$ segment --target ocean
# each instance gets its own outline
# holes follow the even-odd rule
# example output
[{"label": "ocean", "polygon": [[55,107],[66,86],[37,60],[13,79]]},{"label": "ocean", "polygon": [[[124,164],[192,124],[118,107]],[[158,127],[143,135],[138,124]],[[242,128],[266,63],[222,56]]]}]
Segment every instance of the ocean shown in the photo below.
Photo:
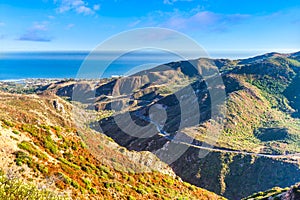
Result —
[{"label": "ocean", "polygon": [[[8,53],[0,53],[0,80],[15,80],[31,78],[75,78],[80,77],[79,70],[89,54],[89,52],[12,52]],[[105,78],[113,76],[121,76],[131,74],[135,72],[162,64],[174,61],[182,60],[182,58],[169,52],[162,51],[158,52],[148,51],[150,52],[135,52],[131,52],[123,55],[114,60],[107,66],[104,64],[111,60],[115,53],[106,52],[97,54],[96,58],[92,58],[96,67],[93,70],[93,74],[91,78]],[[253,53],[243,54],[242,57],[252,56],[256,54],[252,52]],[[217,56],[221,58],[221,54]],[[103,70],[103,74],[99,72]]]}]

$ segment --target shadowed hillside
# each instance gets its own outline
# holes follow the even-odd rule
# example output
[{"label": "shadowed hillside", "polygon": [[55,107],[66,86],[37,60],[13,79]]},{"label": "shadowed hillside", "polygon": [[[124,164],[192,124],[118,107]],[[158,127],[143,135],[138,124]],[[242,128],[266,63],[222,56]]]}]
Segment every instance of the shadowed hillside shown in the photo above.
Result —
[{"label": "shadowed hillside", "polygon": [[[130,174],[131,171],[148,170],[152,168],[172,177],[174,173],[183,180],[231,199],[241,199],[254,193],[278,186],[287,187],[300,181],[299,164],[300,142],[299,144],[300,122],[298,116],[299,104],[297,96],[300,69],[299,52],[292,54],[271,53],[243,60],[213,59],[198,59],[190,61],[173,62],[134,74],[128,77],[124,77],[101,80],[68,80],[30,88],[31,92],[40,94],[39,98],[51,99],[57,95],[63,98],[59,100],[55,107],[62,114],[57,114],[49,108],[52,114],[45,116],[39,112],[32,112],[32,117],[28,117],[28,111],[36,109],[33,103],[25,104],[21,99],[19,103],[26,111],[15,112],[15,108],[10,110],[4,107],[3,123],[10,129],[30,134],[36,146],[40,147],[61,164],[47,170],[64,173],[68,178],[60,184],[75,187],[69,180],[74,178],[80,188],[87,190],[92,197],[96,189],[104,196],[113,194],[142,197],[135,193],[143,194],[150,198],[159,198],[153,188],[147,190],[147,182],[156,183],[153,174],[142,175],[147,181],[136,181],[128,183],[121,178],[125,175],[117,170],[122,164],[127,176],[139,179],[140,174]],[[71,150],[64,149],[66,145],[72,147],[73,143],[45,146],[49,144],[50,137],[42,136],[48,130],[43,126],[35,126],[47,122],[50,132],[56,134],[54,141],[66,140],[54,127],[57,122],[62,130],[72,135],[72,141],[77,144],[82,139],[89,148],[78,145]],[[76,180],[77,174],[69,174],[63,167],[86,170],[88,180],[93,180],[91,185],[85,180]],[[80,128],[74,128],[69,114],[74,106],[77,114],[77,124],[81,124]],[[175,197],[178,187],[187,188],[179,182],[171,186],[169,199]],[[191,193],[183,189],[182,197],[186,195],[196,195],[189,198],[202,198],[200,188],[198,193]],[[98,165],[110,166],[112,177],[107,173],[103,175]],[[118,189],[118,184],[130,184],[126,190]],[[46,100],[42,107],[53,105],[53,100]],[[27,143],[20,146],[28,152],[32,152]],[[219,126],[221,131],[215,135],[210,131]],[[87,156],[92,158],[86,161],[80,160],[80,156]],[[90,177],[94,172],[105,179]],[[50,151],[64,151],[61,156]],[[20,116],[6,117],[20,112]],[[11,88],[10,92],[20,92],[20,88],[16,91]],[[77,150],[85,154],[77,156]],[[13,154],[24,158],[23,154]],[[148,159],[156,161],[150,164]],[[36,156],[43,157],[43,153]],[[24,95],[18,98],[25,99]],[[160,174],[163,180],[165,175]],[[223,81],[218,82],[217,77]],[[133,159],[128,162],[128,157]],[[64,108],[62,112],[61,103]]]}]

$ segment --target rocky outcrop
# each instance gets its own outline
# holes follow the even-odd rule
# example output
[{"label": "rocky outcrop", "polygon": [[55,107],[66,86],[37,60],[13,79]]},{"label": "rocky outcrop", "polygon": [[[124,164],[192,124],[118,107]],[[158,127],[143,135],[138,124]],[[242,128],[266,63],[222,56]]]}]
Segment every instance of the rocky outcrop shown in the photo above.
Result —
[{"label": "rocky outcrop", "polygon": [[65,113],[65,110],[63,104],[59,103],[60,102],[56,99],[54,100],[53,101],[53,106],[55,109],[56,110],[59,112]]}]

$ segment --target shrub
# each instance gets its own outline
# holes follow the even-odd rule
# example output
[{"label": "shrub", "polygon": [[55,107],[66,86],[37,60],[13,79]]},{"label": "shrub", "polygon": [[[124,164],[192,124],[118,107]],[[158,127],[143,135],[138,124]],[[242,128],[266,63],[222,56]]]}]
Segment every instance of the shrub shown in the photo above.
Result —
[{"label": "shrub", "polygon": [[97,189],[92,187],[91,189],[90,189],[93,194],[97,194],[98,193]]},{"label": "shrub", "polygon": [[47,131],[49,133],[50,133],[50,129],[51,127],[47,125],[43,125],[45,124],[41,125],[40,126],[40,127]]},{"label": "shrub", "polygon": [[169,178],[164,178],[163,180],[164,182],[170,184],[168,185],[173,185],[174,184],[174,180],[173,180]]},{"label": "shrub", "polygon": [[31,154],[34,155],[39,158],[45,160],[47,160],[47,155],[46,155],[34,147],[32,143],[31,145],[31,143],[26,141],[22,141],[22,142],[18,144],[18,146],[19,148],[27,151]]},{"label": "shrub", "polygon": [[99,170],[103,171],[108,174],[110,173],[109,167],[108,169],[107,167],[102,165],[102,166],[97,167],[99,168]]},{"label": "shrub", "polygon": [[77,189],[81,186],[77,183],[79,182],[74,181],[73,179],[71,182],[71,185],[75,188]]},{"label": "shrub", "polygon": [[82,179],[86,186],[86,189],[90,190],[92,187],[92,185],[91,180],[84,178]]},{"label": "shrub", "polygon": [[74,151],[78,150],[78,145],[74,142],[72,140],[72,147],[71,145],[72,150],[76,150]]},{"label": "shrub", "polygon": [[83,142],[81,140],[80,145],[82,148],[87,148],[87,145]]},{"label": "shrub", "polygon": [[50,151],[51,153],[56,154],[57,154],[58,150],[58,147],[57,146],[52,139],[51,136],[50,137],[49,135],[45,137],[44,142],[44,147]]},{"label": "shrub", "polygon": [[133,183],[135,180],[133,177],[129,176],[128,179],[129,182]]},{"label": "shrub", "polygon": [[39,134],[39,129],[33,125],[29,124],[22,124],[22,127],[21,127],[23,131],[25,131],[29,133],[33,136],[37,137]]},{"label": "shrub", "polygon": [[37,168],[40,172],[44,174],[48,174],[48,168],[42,164],[37,164]]},{"label": "shrub", "polygon": [[108,182],[105,182],[104,185],[104,187],[108,189],[109,188],[111,188],[112,184]]},{"label": "shrub", "polygon": [[85,188],[81,187],[80,186],[80,190],[82,194],[85,194],[86,192]]},{"label": "shrub", "polygon": [[138,193],[144,195],[148,193],[140,186],[137,188],[135,188],[135,191]]},{"label": "shrub", "polygon": [[21,166],[23,164],[31,165],[32,160],[33,159],[24,152],[22,151],[18,151],[13,154],[16,156],[15,161],[18,166]]},{"label": "shrub", "polygon": [[127,199],[130,200],[136,200],[136,198],[132,196],[128,196]]},{"label": "shrub", "polygon": [[[68,159],[70,159],[74,157],[74,155],[70,152],[67,152],[63,153],[63,156]],[[82,157],[82,158],[84,157],[80,156],[78,157]]]},{"label": "shrub", "polygon": [[60,133],[62,129],[60,128],[62,127],[57,126],[53,126],[53,129],[58,133]]},{"label": "shrub", "polygon": [[2,120],[5,125],[9,127],[14,127],[15,126],[14,123],[11,122],[7,120],[4,119]]},{"label": "shrub", "polygon": [[81,167],[65,159],[61,157],[59,158],[58,159],[58,160],[70,167],[74,168],[75,169],[80,170],[81,168]]},{"label": "shrub", "polygon": [[98,170],[96,166],[91,163],[89,163],[85,164],[94,170]]},{"label": "shrub", "polygon": [[59,195],[51,191],[43,189],[43,190],[38,189],[35,185],[31,184],[26,184],[24,183],[20,180],[15,178],[11,179],[8,179],[5,175],[1,174],[0,175],[0,199],[8,199],[12,200],[25,199],[36,200],[40,199],[55,200],[62,200],[69,199],[69,198],[65,196]]},{"label": "shrub", "polygon": [[81,168],[82,170],[90,174],[92,173],[92,172],[91,168],[85,165],[84,164]]},{"label": "shrub", "polygon": [[100,171],[100,173],[103,178],[108,178],[106,177],[113,179],[114,177],[114,176],[110,170],[110,169],[102,165],[103,166],[100,166],[98,167]]},{"label": "shrub", "polygon": [[11,136],[10,137],[10,138],[16,141],[20,140],[19,139],[15,137]]},{"label": "shrub", "polygon": [[61,180],[65,183],[69,185],[71,185],[72,181],[72,179],[63,173],[61,172],[59,172],[58,175]]}]

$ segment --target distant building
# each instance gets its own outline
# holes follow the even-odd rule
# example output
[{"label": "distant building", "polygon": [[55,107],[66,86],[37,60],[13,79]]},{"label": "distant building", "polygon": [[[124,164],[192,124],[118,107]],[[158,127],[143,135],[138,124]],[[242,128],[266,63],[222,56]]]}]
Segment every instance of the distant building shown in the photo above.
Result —
[{"label": "distant building", "polygon": [[111,75],[111,78],[119,78],[123,76],[120,75]]}]

